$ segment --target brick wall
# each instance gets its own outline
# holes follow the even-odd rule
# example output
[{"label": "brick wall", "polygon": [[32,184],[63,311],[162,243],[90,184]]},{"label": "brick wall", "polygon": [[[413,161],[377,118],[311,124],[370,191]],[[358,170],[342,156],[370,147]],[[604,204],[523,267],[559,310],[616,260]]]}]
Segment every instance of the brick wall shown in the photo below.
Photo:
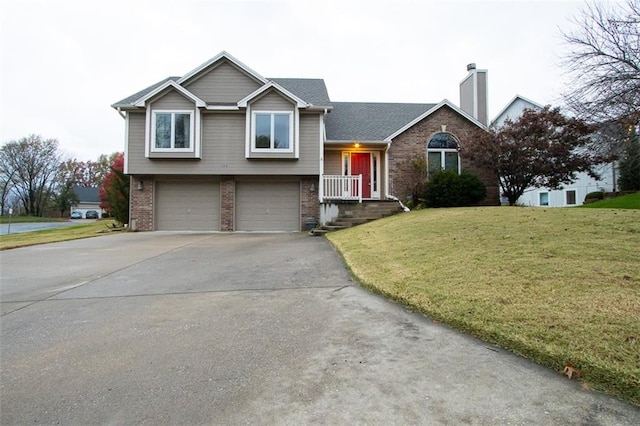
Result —
[{"label": "brick wall", "polygon": [[[154,208],[153,203],[154,183],[151,178],[142,176],[132,176],[130,182],[131,182],[130,191],[130,225],[134,231],[153,231],[153,214]],[[138,182],[142,182],[142,190],[138,189]]]},{"label": "brick wall", "polygon": [[221,231],[234,231],[234,218],[235,196],[235,180],[230,177],[226,177],[221,180],[220,186],[221,200],[221,222],[220,226]]},{"label": "brick wall", "polygon": [[319,220],[318,179],[316,176],[312,178],[302,178],[301,183],[301,205],[300,209],[301,215],[301,226],[304,231],[305,228],[305,223],[308,221],[313,221],[317,224]]},{"label": "brick wall", "polygon": [[[467,140],[471,139],[476,126],[447,106],[444,106],[394,139],[389,150],[389,177],[390,193],[404,201],[410,197],[416,177],[416,170],[413,166],[411,160],[417,158],[426,158],[426,146],[432,135],[442,131],[442,125],[447,126],[445,131],[454,135],[458,140],[462,149]],[[487,187],[487,196],[481,204],[486,205],[499,205],[498,179],[492,172],[474,167],[470,162],[461,155],[461,168],[479,177]]]}]

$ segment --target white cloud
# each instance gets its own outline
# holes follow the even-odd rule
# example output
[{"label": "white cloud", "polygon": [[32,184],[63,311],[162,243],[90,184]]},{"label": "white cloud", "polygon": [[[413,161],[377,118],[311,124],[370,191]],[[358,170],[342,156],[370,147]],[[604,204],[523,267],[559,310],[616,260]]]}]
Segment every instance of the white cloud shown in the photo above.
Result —
[{"label": "white cloud", "polygon": [[330,1],[151,1],[23,0],[1,3],[1,143],[34,133],[57,138],[66,152],[82,161],[123,149],[124,122],[109,105],[170,75],[182,75],[224,49],[266,77],[310,77],[325,78],[331,99],[344,101],[437,102],[445,98],[458,103],[458,83],[466,74],[465,64],[475,61],[479,68],[489,68],[489,115],[495,115],[517,92],[542,104],[555,103],[558,92],[562,89],[557,56],[561,49],[558,28],[569,25],[568,17],[581,8],[579,1],[494,1]]}]

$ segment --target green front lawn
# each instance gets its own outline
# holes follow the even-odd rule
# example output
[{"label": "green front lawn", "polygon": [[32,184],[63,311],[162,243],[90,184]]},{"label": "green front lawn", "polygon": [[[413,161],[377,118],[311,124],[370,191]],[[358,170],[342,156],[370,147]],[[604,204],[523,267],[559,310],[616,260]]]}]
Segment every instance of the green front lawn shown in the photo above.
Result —
[{"label": "green front lawn", "polygon": [[434,319],[445,323],[560,371],[570,362],[583,372],[582,382],[587,386],[606,391],[640,406],[640,210],[554,209],[506,207],[484,208],[430,209],[403,214],[326,235],[344,258],[353,273],[363,285],[415,309]]},{"label": "green front lawn", "polygon": [[640,192],[636,192],[636,193],[603,200],[583,205],[579,207],[588,208],[600,208],[623,209],[640,209]]},{"label": "green front lawn", "polygon": [[10,249],[27,246],[56,242],[93,237],[107,234],[116,222],[112,220],[99,220],[86,223],[80,223],[77,225],[72,225],[59,228],[50,229],[5,235],[0,235],[0,250]]}]

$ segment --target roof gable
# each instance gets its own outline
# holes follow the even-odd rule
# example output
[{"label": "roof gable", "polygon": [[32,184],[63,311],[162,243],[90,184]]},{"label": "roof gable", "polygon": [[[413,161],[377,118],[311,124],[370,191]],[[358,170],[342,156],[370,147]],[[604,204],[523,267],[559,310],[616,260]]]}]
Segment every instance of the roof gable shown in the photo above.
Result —
[{"label": "roof gable", "polygon": [[183,85],[189,81],[200,77],[202,73],[208,72],[210,68],[220,61],[226,60],[242,71],[253,79],[262,84],[266,84],[268,80],[247,66],[225,51],[222,52],[190,71],[177,81],[178,84]]},{"label": "roof gable", "polygon": [[273,81],[270,81],[238,102],[238,107],[246,107],[252,100],[256,99],[266,92],[270,90],[274,90],[280,93],[280,94],[294,102],[298,108],[306,108],[310,105],[300,98]]},{"label": "roof gable", "polygon": [[491,122],[491,125],[501,124],[508,118],[510,118],[510,114],[511,110],[517,106],[516,104],[522,104],[520,108],[516,111],[514,111],[518,117],[519,117],[524,109],[542,109],[543,106],[523,96],[519,95],[515,95],[512,99],[496,116]]},{"label": "roof gable", "polygon": [[402,127],[384,139],[389,142],[393,139],[419,122],[426,118],[445,106],[450,108],[457,113],[478,127],[482,129],[486,129],[486,126],[459,108],[448,100],[444,98],[444,100],[437,104],[427,111]]},{"label": "roof gable", "polygon": [[206,107],[206,103],[197,97],[179,84],[172,80],[167,80],[165,83],[158,86],[149,92],[144,95],[139,99],[133,102],[133,106],[140,107],[145,107],[147,101],[158,95],[162,93],[166,90],[170,88],[175,90],[187,98],[194,102],[197,107]]}]

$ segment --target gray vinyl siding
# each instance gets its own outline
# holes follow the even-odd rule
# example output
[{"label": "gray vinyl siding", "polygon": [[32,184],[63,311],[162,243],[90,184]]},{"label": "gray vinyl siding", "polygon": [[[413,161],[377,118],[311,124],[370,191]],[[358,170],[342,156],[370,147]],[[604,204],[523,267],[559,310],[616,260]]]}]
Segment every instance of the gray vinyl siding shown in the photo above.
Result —
[{"label": "gray vinyl siding", "polygon": [[487,106],[487,73],[484,71],[477,71],[478,97],[478,113],[477,120],[486,125],[488,123]]},{"label": "gray vinyl siding", "polygon": [[187,160],[177,159],[149,159],[145,157],[144,126],[145,114],[130,113],[129,136],[128,170],[130,174],[160,175],[164,174],[189,175],[319,175],[320,137],[320,122],[318,114],[300,115],[300,158],[280,160],[272,159],[253,159],[249,160],[245,158],[245,123],[246,113],[202,113],[202,160],[191,159]]},{"label": "gray vinyl siding", "polygon": [[127,153],[126,157],[127,161],[127,171],[132,174],[135,174],[142,161],[148,161],[145,157],[145,126],[146,116],[145,112],[137,113],[127,112],[128,120],[128,128],[125,130],[128,132]]},{"label": "gray vinyl siding", "polygon": [[460,85],[460,108],[465,112],[474,117],[474,92],[473,75],[469,75]]},{"label": "gray vinyl siding", "polygon": [[186,98],[181,94],[173,90],[154,100],[151,105],[152,110],[195,110],[194,102]]},{"label": "gray vinyl siding", "polygon": [[194,81],[187,82],[185,88],[204,101],[209,103],[220,102],[228,103],[233,102],[237,102],[256,90],[261,86],[260,84],[227,62],[223,62]]},{"label": "gray vinyl siding", "polygon": [[324,175],[342,175],[342,154],[340,150],[326,150],[324,153]]},{"label": "gray vinyl siding", "polygon": [[251,104],[251,109],[254,111],[262,110],[265,111],[294,111],[294,106],[292,101],[288,100],[277,93],[273,91],[269,92]]}]

